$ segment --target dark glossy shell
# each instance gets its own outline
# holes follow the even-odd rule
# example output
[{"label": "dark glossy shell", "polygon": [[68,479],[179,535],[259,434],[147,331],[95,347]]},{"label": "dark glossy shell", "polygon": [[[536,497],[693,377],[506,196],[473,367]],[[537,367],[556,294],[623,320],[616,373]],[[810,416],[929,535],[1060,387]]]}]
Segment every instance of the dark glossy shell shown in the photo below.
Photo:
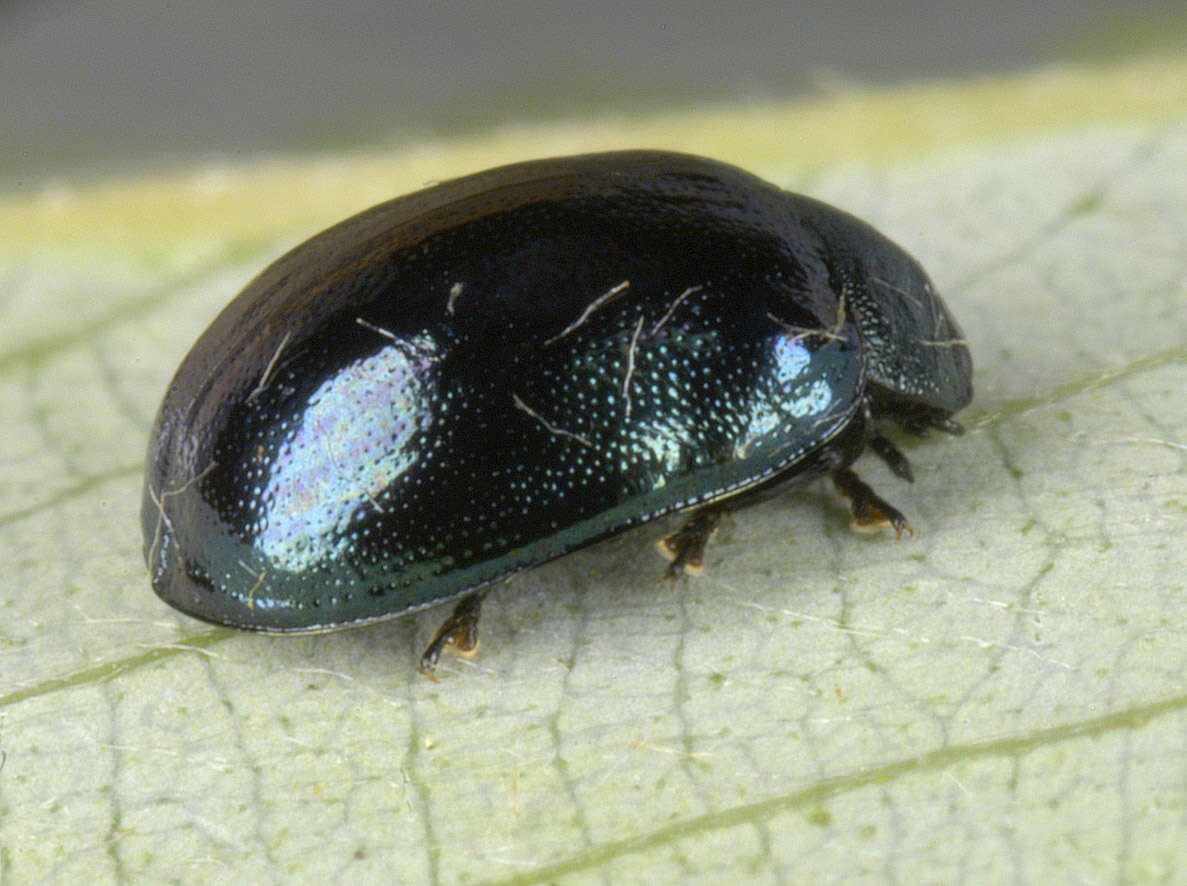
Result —
[{"label": "dark glossy shell", "polygon": [[460,179],[374,207],[323,232],[276,261],[227,306],[186,357],[164,399],[150,443],[141,522],[153,587],[169,604],[211,622],[267,630],[316,630],[391,616],[439,602],[661,515],[782,479],[820,474],[822,451],[847,464],[862,451],[870,412],[942,419],[969,402],[971,366],[960,332],[916,262],[869,226],[817,201],[787,193],[739,170],[710,160],[658,152],[631,152],[522,163]]}]

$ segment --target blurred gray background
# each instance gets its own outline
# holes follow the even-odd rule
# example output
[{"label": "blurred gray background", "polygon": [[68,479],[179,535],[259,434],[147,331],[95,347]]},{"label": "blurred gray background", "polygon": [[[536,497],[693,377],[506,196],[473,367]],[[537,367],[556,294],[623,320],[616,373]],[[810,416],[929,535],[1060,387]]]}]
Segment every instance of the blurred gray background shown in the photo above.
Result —
[{"label": "blurred gray background", "polygon": [[51,178],[154,168],[216,156],[230,158],[261,150],[320,149],[463,131],[493,124],[614,110],[629,112],[715,100],[755,101],[861,85],[888,85],[919,78],[1006,71],[1043,63],[1167,48],[1179,51],[1187,42],[1187,10],[1182,0],[1052,0],[1002,3],[890,0],[862,3],[692,2],[688,0],[605,0],[576,4],[533,2],[432,2],[233,0],[106,0],[99,2],[0,0],[0,190],[20,189]]}]

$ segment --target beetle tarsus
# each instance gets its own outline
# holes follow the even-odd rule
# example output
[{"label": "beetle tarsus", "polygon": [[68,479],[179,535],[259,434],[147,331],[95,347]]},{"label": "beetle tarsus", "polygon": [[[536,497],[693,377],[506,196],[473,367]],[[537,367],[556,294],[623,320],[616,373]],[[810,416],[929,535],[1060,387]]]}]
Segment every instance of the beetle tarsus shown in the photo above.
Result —
[{"label": "beetle tarsus", "polygon": [[880,497],[849,468],[845,468],[833,473],[834,484],[838,492],[850,500],[853,528],[862,531],[888,527],[895,528],[897,538],[901,538],[904,532],[913,535],[913,529],[904,515]]},{"label": "beetle tarsus", "polygon": [[419,671],[436,683],[435,670],[442,650],[451,644],[462,657],[471,658],[477,653],[479,643],[478,625],[484,593],[476,592],[465,597],[459,602],[451,614],[436,632],[431,642],[421,658]]},{"label": "beetle tarsus", "polygon": [[703,554],[709,540],[714,534],[723,513],[718,509],[704,508],[693,513],[678,531],[662,539],[658,544],[659,550],[672,561],[661,580],[675,580],[685,573],[698,574],[703,571]]}]

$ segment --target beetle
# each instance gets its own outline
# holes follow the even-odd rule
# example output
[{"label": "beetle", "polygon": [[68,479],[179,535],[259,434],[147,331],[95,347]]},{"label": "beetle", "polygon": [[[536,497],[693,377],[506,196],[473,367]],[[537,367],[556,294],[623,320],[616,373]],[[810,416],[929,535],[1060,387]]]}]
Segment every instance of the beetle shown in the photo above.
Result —
[{"label": "beetle", "polygon": [[314,236],[270,265],[222,311],[184,359],[163,400],[150,439],[142,507],[145,554],[156,594],[181,611],[210,622],[261,631],[312,632],[365,623],[459,600],[420,661],[430,677],[445,645],[473,653],[484,588],[495,581],[674,511],[690,511],[684,526],[661,542],[671,578],[700,569],[705,545],[723,514],[785,488],[828,477],[850,502],[854,526],[911,531],[906,518],[862,481],[849,466],[868,446],[902,479],[913,479],[909,462],[886,435],[887,429],[961,431],[951,417],[972,398],[970,351],[963,334],[919,264],[889,239],[849,214],[714,160],[666,152],[636,150],[523,162],[452,180],[371,208]]}]

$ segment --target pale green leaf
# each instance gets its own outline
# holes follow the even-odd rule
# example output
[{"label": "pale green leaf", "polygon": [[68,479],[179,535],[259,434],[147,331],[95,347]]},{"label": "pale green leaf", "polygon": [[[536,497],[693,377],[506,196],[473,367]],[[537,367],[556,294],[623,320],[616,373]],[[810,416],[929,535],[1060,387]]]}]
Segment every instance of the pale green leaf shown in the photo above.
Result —
[{"label": "pale green leaf", "polygon": [[[0,882],[609,882],[1172,882],[1187,864],[1187,67],[1160,62],[832,99],[819,103],[500,132],[463,144],[412,146],[398,153],[290,161],[9,195],[0,208],[0,695]],[[669,146],[724,157],[865,216],[921,258],[972,342],[977,390],[964,437],[904,441],[918,478],[907,488],[872,458],[858,464],[865,478],[912,518],[914,538],[851,534],[843,504],[823,485],[736,514],[713,542],[706,575],[666,587],[651,526],[516,578],[489,597],[477,661],[445,660],[436,685],[415,673],[416,659],[444,612],[313,638],[277,638],[210,628],[173,612],[152,595],[143,564],[137,512],[147,428],[175,366],[215,313],[264,263],[323,224],[425,181],[523,156],[627,145]]]}]

